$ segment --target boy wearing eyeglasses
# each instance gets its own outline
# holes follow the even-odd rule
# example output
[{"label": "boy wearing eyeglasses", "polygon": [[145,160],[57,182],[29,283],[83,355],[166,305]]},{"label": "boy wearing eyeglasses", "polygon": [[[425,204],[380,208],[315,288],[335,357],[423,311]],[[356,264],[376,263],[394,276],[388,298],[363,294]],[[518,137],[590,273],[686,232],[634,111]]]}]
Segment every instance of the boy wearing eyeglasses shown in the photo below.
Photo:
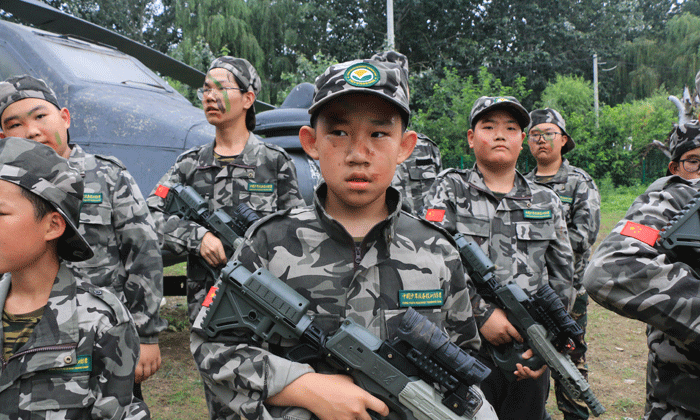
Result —
[{"label": "boy wearing eyeglasses", "polygon": [[667,175],[678,175],[685,179],[690,180],[700,178],[700,127],[697,121],[692,121],[676,128],[673,132],[670,139],[671,161],[669,162]]},{"label": "boy wearing eyeglasses", "polygon": [[[555,191],[561,200],[567,225],[570,243],[574,253],[574,286],[576,293],[573,308],[570,312],[571,315],[586,333],[588,296],[582,285],[582,280],[591,252],[591,247],[595,243],[600,226],[600,194],[591,176],[581,169],[569,164],[563,155],[575,147],[575,143],[565,130],[565,121],[559,112],[550,108],[533,110],[530,114],[531,122],[528,132],[528,143],[530,151],[537,161],[537,167],[525,177],[530,180],[547,185]],[[564,415],[564,419],[589,419],[588,409],[585,402],[573,400],[567,395],[559,382],[555,380],[555,393],[558,407]],[[570,355],[572,360],[586,379],[588,372],[585,359],[586,345],[583,336],[581,341]]]},{"label": "boy wearing eyeglasses", "polygon": [[261,88],[261,80],[255,68],[245,59],[223,55],[212,62],[205,78],[203,87],[198,91],[207,121],[216,128],[214,141],[191,149],[180,155],[175,163],[161,179],[147,200],[162,235],[163,248],[177,254],[187,253],[187,296],[190,321],[194,320],[207,290],[212,286],[215,280],[206,268],[206,264],[217,268],[228,261],[222,242],[211,232],[197,223],[164,213],[165,199],[160,192],[177,184],[192,186],[209,204],[209,212],[221,209],[232,216],[239,203],[245,203],[261,217],[279,210],[305,205],[299,189],[295,167],[291,157],[280,147],[262,142],[252,132],[255,126],[254,102]]},{"label": "boy wearing eyeglasses", "polygon": [[[531,118],[524,107],[513,97],[484,97],[476,99],[470,114],[470,128],[467,133],[469,145],[473,150],[476,160],[474,167],[468,170],[449,169],[441,173],[428,194],[425,204],[424,218],[445,228],[452,236],[460,232],[470,241],[477,243],[494,264],[496,276],[502,284],[515,283],[527,292],[533,293],[543,285],[548,284],[554,289],[566,308],[570,309],[574,294],[572,283],[573,270],[572,253],[560,200],[548,187],[526,180],[515,168]],[[497,366],[488,351],[489,345],[497,346],[524,341],[522,337],[509,321],[504,311],[475,291],[471,298],[474,314],[483,344],[477,357],[493,371],[480,386],[501,420],[542,420],[546,415],[545,406],[549,388],[549,373],[546,366],[533,370],[519,363],[513,373],[519,380],[511,382]],[[526,359],[532,357],[532,350],[528,350],[521,356]]]}]

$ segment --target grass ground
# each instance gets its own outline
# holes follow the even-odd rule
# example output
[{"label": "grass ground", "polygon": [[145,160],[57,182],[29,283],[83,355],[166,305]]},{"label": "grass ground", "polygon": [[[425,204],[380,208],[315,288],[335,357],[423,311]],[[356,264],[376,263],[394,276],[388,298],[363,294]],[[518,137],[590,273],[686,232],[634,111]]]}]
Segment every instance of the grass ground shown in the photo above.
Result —
[{"label": "grass ground", "polygon": [[[616,315],[591,301],[587,331],[589,378],[592,390],[608,411],[599,418],[607,420],[638,419],[643,415],[645,394],[645,375],[647,350],[644,324]],[[171,324],[170,330],[162,333],[160,339],[163,364],[159,372],[143,384],[144,397],[151,410],[154,419],[182,420],[203,419],[208,416],[200,378],[190,354],[184,298],[180,297],[170,297],[162,312]],[[632,201],[644,189],[616,190],[603,190],[602,222],[598,242],[602,240],[622,217]],[[564,419],[556,407],[553,391],[548,402],[548,410],[555,420]],[[168,268],[166,275],[181,275],[183,270],[182,265]]]}]

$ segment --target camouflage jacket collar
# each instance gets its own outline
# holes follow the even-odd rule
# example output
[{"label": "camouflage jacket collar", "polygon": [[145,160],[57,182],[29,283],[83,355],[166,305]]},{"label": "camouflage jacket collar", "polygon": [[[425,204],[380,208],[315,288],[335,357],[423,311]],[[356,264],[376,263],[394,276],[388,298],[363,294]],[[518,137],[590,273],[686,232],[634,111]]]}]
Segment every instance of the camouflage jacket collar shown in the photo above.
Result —
[{"label": "camouflage jacket collar", "polygon": [[85,169],[86,165],[85,162],[87,153],[77,144],[73,144],[72,147],[71,152],[69,156],[69,164],[79,171],[82,177],[85,178]]},{"label": "camouflage jacket collar", "polygon": [[[386,197],[386,202],[388,206],[389,212],[388,218],[374,226],[363,240],[365,244],[382,239],[388,243],[395,237],[396,225],[401,212],[401,193],[393,187],[388,187]],[[323,182],[315,189],[314,200],[314,208],[319,221],[324,229],[330,237],[340,242],[346,242],[353,239],[344,227],[337,221],[330,216],[325,210],[325,200],[327,193],[327,184]]]},{"label": "camouflage jacket collar", "polygon": [[[505,197],[517,200],[530,200],[532,197],[532,192],[525,177],[516,170],[514,182],[515,186]],[[483,175],[479,170],[476,163],[467,176],[467,179],[470,186],[476,189],[493,196],[493,194],[490,189],[486,186]]]},{"label": "camouflage jacket collar", "polygon": [[[561,184],[565,184],[569,177],[571,171],[571,167],[567,159],[563,157],[562,163],[559,168],[556,174],[552,178],[551,180],[547,181],[547,184],[554,184],[552,183]],[[525,176],[525,178],[532,181],[536,181],[537,166],[532,171]]]},{"label": "camouflage jacket collar", "polygon": [[[249,132],[249,137],[242,151],[231,165],[247,167],[254,167],[257,165],[256,160],[257,156],[253,151],[263,143],[251,132]],[[198,166],[201,168],[212,167],[222,167],[219,161],[216,160],[214,156],[215,141],[203,146],[199,154]]]}]

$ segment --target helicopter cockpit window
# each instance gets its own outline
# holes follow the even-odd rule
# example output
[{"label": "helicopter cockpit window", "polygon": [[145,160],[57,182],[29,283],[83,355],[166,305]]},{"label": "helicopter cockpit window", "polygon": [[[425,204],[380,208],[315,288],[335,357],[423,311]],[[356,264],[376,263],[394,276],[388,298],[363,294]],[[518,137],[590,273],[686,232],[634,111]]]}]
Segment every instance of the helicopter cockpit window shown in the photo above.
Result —
[{"label": "helicopter cockpit window", "polygon": [[148,86],[152,88],[164,89],[165,87],[155,78],[141,68],[131,59],[107,52],[103,52],[92,49],[82,48],[78,45],[75,46],[61,42],[56,42],[47,39],[44,43],[54,54],[58,60],[78,78],[85,80],[109,83],[124,84],[134,86]]}]

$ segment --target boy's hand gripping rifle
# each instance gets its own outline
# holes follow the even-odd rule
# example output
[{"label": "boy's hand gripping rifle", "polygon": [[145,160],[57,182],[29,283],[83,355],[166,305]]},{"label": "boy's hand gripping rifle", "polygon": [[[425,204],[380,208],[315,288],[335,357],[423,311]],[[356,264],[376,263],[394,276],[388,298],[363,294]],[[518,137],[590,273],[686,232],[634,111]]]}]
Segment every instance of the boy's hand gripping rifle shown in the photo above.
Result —
[{"label": "boy's hand gripping rifle", "polygon": [[353,377],[356,384],[386,403],[393,415],[405,420],[463,420],[472,418],[482,405],[482,399],[473,387],[487,377],[490,372],[488,368],[450,341],[447,335],[428,319],[411,308],[405,314],[400,325],[397,339],[382,341],[366,329],[349,319],[344,320],[336,332],[329,334],[317,325],[313,316],[307,315],[309,301],[264,268],[252,273],[236,261],[231,261],[222,270],[220,288],[213,287],[209,294],[215,293],[213,299],[207,299],[199,316],[204,316],[201,329],[211,338],[230,330],[249,330],[258,342],[279,338],[298,340],[300,344],[284,354],[288,359],[304,363],[312,359],[320,359]]},{"label": "boy's hand gripping rifle", "polygon": [[[606,411],[591,391],[590,386],[568,356],[560,352],[570,348],[583,332],[579,325],[572,319],[550,286],[544,285],[531,297],[515,283],[504,285],[499,283],[494,273],[495,266],[476,243],[468,241],[462,234],[456,234],[455,239],[465,268],[480,294],[497,305],[506,312],[509,321],[524,339],[524,343],[513,342],[506,345],[496,347],[487,344],[495,362],[510,380],[515,380],[516,362],[535,370],[546,364],[552,371],[552,376],[562,384],[566,392],[574,399],[582,399],[597,417]],[[521,354],[531,347],[535,355],[529,359],[523,359]]]},{"label": "boy's hand gripping rifle", "polygon": [[[242,203],[238,205],[232,217],[222,210],[217,210],[210,213],[208,209],[208,203],[190,186],[185,186],[177,184],[168,189],[161,186],[165,191],[161,190],[159,196],[165,196],[165,213],[178,216],[183,219],[192,221],[204,227],[220,239],[224,247],[227,259],[231,258],[236,249],[240,244],[247,228],[260,218],[257,213]],[[213,268],[208,267],[214,278],[218,277],[218,273],[214,272]]]}]

